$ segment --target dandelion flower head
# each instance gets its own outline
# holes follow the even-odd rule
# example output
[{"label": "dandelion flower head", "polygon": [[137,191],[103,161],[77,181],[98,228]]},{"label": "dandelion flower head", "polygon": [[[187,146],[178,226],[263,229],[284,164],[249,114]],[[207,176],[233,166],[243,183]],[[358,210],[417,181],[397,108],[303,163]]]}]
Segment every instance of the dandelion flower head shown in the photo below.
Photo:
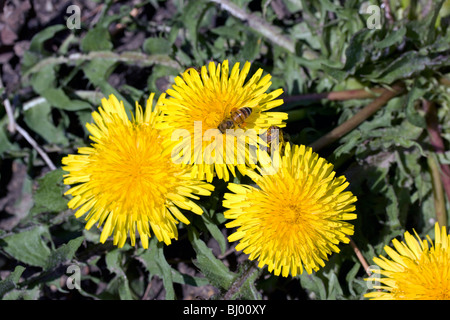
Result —
[{"label": "dandelion flower head", "polygon": [[344,191],[348,185],[344,176],[336,177],[332,165],[312,151],[309,147],[295,145],[291,147],[290,143],[286,143],[279,168],[276,173],[268,175],[249,174],[256,184],[256,187],[229,183],[229,189],[234,193],[226,193],[223,206],[229,209],[224,214],[226,218],[234,220],[225,225],[229,228],[237,228],[236,232],[229,236],[229,241],[240,241],[235,249],[249,255],[250,260],[258,259],[260,268],[267,264],[269,272],[286,277],[290,274],[294,277],[305,269],[309,274],[320,269],[331,253],[340,251],[338,243],[349,243],[348,235],[353,235],[353,225],[346,221],[356,218],[354,202],[357,198],[349,191]]},{"label": "dandelion flower head", "polygon": [[366,280],[373,282],[379,281],[380,285],[374,285],[373,288],[377,290],[367,293],[364,297],[377,300],[450,300],[450,235],[447,234],[445,225],[441,229],[437,222],[434,228],[435,238],[434,243],[428,235],[425,239],[421,239],[414,230],[415,237],[408,232],[404,232],[404,241],[401,242],[396,239],[392,240],[393,249],[391,246],[385,246],[384,250],[391,259],[382,256],[373,258],[373,260],[380,268],[372,268],[373,275]]},{"label": "dandelion flower head", "polygon": [[62,159],[63,169],[68,172],[65,176],[64,184],[73,185],[66,193],[73,196],[68,204],[69,208],[76,209],[75,216],[78,218],[86,214],[86,229],[90,229],[98,221],[98,227],[103,226],[99,242],[105,242],[108,237],[114,236],[114,244],[120,247],[124,245],[129,233],[132,246],[135,245],[136,233],[137,229],[143,247],[148,248],[148,239],[153,232],[159,241],[170,244],[172,239],[177,239],[177,225],[179,221],[189,225],[189,221],[180,209],[202,214],[202,209],[191,199],[198,199],[198,195],[210,195],[213,186],[207,183],[192,179],[188,168],[177,165],[171,159],[172,142],[162,135],[154,125],[160,115],[159,110],[164,94],[153,109],[153,93],[147,101],[145,112],[137,102],[135,114],[130,120],[122,102],[112,95],[108,99],[103,98],[101,107],[92,113],[93,123],[86,124],[93,142],[90,147],[79,148],[77,154],[70,154]]},{"label": "dandelion flower head", "polygon": [[[257,149],[259,144],[258,135],[272,126],[284,127],[287,114],[282,112],[266,112],[284,103],[281,99],[276,99],[283,93],[282,88],[268,93],[266,92],[272,84],[270,75],[262,76],[264,70],[258,69],[250,79],[246,81],[252,64],[246,62],[241,71],[239,62],[234,65],[230,73],[228,59],[220,63],[210,62],[207,66],[203,66],[200,71],[190,68],[181,75],[175,78],[175,83],[167,92],[168,97],[164,101],[162,108],[164,115],[160,127],[170,136],[178,130],[184,130],[191,139],[183,139],[180,149],[189,152],[184,154],[190,164],[194,167],[192,172],[194,176],[211,182],[214,176],[227,181],[230,177],[230,171],[234,176],[236,167],[243,175],[249,167],[254,168],[257,161],[253,159],[248,147],[250,145]],[[246,142],[244,147],[238,143],[238,135],[227,134],[218,129],[222,123],[233,118],[233,114],[242,110],[247,110],[246,115],[239,120],[243,123],[234,122],[230,130],[241,130],[246,133],[256,133],[248,136],[241,135]]]}]

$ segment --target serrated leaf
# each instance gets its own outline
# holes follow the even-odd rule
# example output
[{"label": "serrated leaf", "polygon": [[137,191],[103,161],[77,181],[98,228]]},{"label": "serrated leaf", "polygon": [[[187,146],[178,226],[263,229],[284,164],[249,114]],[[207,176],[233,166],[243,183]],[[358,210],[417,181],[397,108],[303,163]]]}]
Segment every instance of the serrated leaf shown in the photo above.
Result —
[{"label": "serrated leaf", "polygon": [[112,291],[116,291],[119,296],[121,300],[132,300],[133,298],[130,290],[129,285],[128,279],[124,270],[122,266],[123,252],[117,248],[107,253],[105,259],[108,270],[116,274],[116,277],[107,285]]},{"label": "serrated leaf", "polygon": [[40,93],[51,105],[57,108],[69,111],[76,111],[80,110],[91,109],[91,105],[87,102],[77,99],[70,99],[67,95],[62,88],[48,88]]},{"label": "serrated leaf", "polygon": [[[255,283],[256,279],[257,278],[249,278],[244,284],[240,290],[241,294],[241,298],[247,300],[261,300],[261,294],[256,287]],[[255,274],[258,275],[258,273]]]},{"label": "serrated leaf", "polygon": [[355,69],[363,63],[366,58],[366,51],[367,47],[366,40],[373,35],[373,31],[366,28],[356,33],[351,39],[348,47],[345,52],[346,58],[345,64],[343,70],[349,73],[353,73]]},{"label": "serrated leaf", "polygon": [[296,58],[290,55],[283,61],[283,81],[285,82],[289,92],[294,92],[298,87],[302,87],[304,84],[303,79],[305,75]]},{"label": "serrated leaf", "polygon": [[66,244],[64,244],[50,254],[47,264],[47,270],[51,269],[60,265],[61,264],[71,260],[74,257],[75,253],[81,245],[84,240],[84,236],[81,236],[71,240]]},{"label": "serrated leaf", "polygon": [[[262,271],[261,269],[257,267],[255,261],[245,261],[241,266],[242,271],[240,273],[235,279],[231,289],[229,290],[233,290],[234,283],[240,286],[236,291],[229,299],[254,300],[261,300],[261,295],[257,289],[255,285],[256,280],[260,275]],[[239,278],[245,277],[245,281],[240,285],[241,279]]]},{"label": "serrated leaf", "polygon": [[51,253],[50,249],[41,237],[50,238],[49,230],[47,226],[40,225],[29,230],[25,230],[15,234],[0,239],[0,245],[2,249],[14,258],[29,265],[39,267],[45,268],[49,257]]},{"label": "serrated leaf", "polygon": [[323,275],[327,278],[328,282],[327,285],[328,289],[327,298],[329,300],[335,300],[343,295],[343,291],[341,287],[335,270],[331,269],[330,270],[329,272],[323,272]]},{"label": "serrated leaf", "polygon": [[388,217],[388,221],[389,225],[393,228],[397,228],[400,227],[399,214],[399,205],[398,201],[397,196],[392,186],[387,186],[387,189],[385,194],[389,200],[386,208],[386,212]]},{"label": "serrated leaf", "polygon": [[113,44],[111,43],[110,36],[108,29],[104,26],[98,23],[93,29],[89,30],[81,42],[81,47],[82,51],[86,52],[93,51],[107,51],[113,49]]},{"label": "serrated leaf", "polygon": [[172,269],[172,275],[173,281],[174,283],[185,284],[198,287],[206,285],[210,284],[209,283],[208,279],[201,277],[192,276],[187,274],[182,273],[176,270]]},{"label": "serrated leaf", "polygon": [[406,117],[409,122],[414,125],[422,128],[426,128],[426,122],[423,115],[420,114],[416,108],[416,101],[422,99],[427,91],[427,90],[420,88],[415,84],[410,90],[408,94],[405,112]]},{"label": "serrated leaf", "polygon": [[33,37],[30,43],[29,50],[35,52],[42,54],[46,53],[45,49],[44,48],[44,42],[54,37],[56,33],[57,33],[63,30],[67,30],[66,26],[62,24],[58,24],[60,25],[53,25],[46,28],[35,35]]},{"label": "serrated leaf", "polygon": [[62,128],[58,128],[50,121],[51,117],[51,107],[45,99],[43,103],[37,104],[31,108],[24,111],[24,120],[28,127],[32,130],[37,133],[42,137],[49,143],[60,144],[65,146],[68,144],[68,140],[65,136]]},{"label": "serrated leaf", "polygon": [[164,248],[161,242],[154,242],[157,244],[153,247],[156,253],[156,259],[161,271],[161,274],[165,290],[166,290],[166,297],[165,295],[166,300],[171,300],[175,299],[175,293],[173,285],[172,270],[171,266],[170,266],[165,258],[163,248]]},{"label": "serrated leaf", "polygon": [[16,150],[18,150],[18,147],[14,144],[9,141],[6,131],[6,126],[2,125],[7,122],[5,121],[7,120],[7,116],[6,115],[2,121],[0,121],[0,156],[1,156],[6,152]]},{"label": "serrated leaf", "polygon": [[206,52],[199,51],[198,44],[198,38],[199,32],[198,30],[202,20],[205,13],[212,5],[212,4],[206,1],[202,0],[197,1],[189,1],[182,13],[181,20],[185,26],[187,30],[187,38],[191,41],[193,48],[193,53],[196,61],[203,61],[208,58],[206,58]]},{"label": "serrated leaf", "polygon": [[299,23],[290,28],[291,37],[294,39],[302,40],[306,42],[312,49],[316,49],[316,50],[320,49],[321,45],[317,35],[314,31],[313,27],[309,25],[306,21],[303,21]]},{"label": "serrated leaf", "polygon": [[33,74],[30,79],[30,83],[32,86],[35,92],[40,93],[50,88],[52,88],[56,86],[56,77],[55,66],[53,65],[47,65],[42,68],[39,72]]},{"label": "serrated leaf", "polygon": [[171,300],[175,299],[175,293],[173,285],[172,267],[170,266],[165,258],[164,251],[164,247],[156,238],[152,238],[149,244],[149,248],[143,252],[144,253],[139,256],[141,263],[142,261],[151,275],[156,275],[163,280],[164,287],[166,291],[166,299]]},{"label": "serrated leaf", "polygon": [[125,277],[120,277],[118,276],[117,278],[119,283],[118,286],[118,290],[119,296],[121,300],[133,300],[132,294],[130,288],[128,279]]},{"label": "serrated leaf", "polygon": [[35,204],[31,212],[35,214],[43,212],[60,212],[67,209],[68,200],[63,197],[64,192],[63,177],[64,171],[61,169],[57,169],[48,173],[43,177],[38,180],[38,187],[36,191],[33,196],[34,202]]},{"label": "serrated leaf", "polygon": [[123,97],[121,93],[108,83],[107,78],[113,70],[118,61],[103,59],[96,58],[85,64],[82,68],[87,78],[91,81],[93,85],[99,87],[105,97],[109,97],[110,94],[114,94],[119,101],[123,101],[126,110],[132,110],[133,108],[129,102]]},{"label": "serrated leaf", "polygon": [[35,65],[43,56],[46,56],[50,54],[44,49],[44,42],[49,39],[54,38],[55,34],[63,30],[67,30],[67,27],[64,25],[55,25],[48,27],[36,34],[31,40],[29,50],[25,51],[22,62],[22,71],[24,72]]},{"label": "serrated leaf", "polygon": [[[47,65],[38,72],[32,75],[30,82],[35,92],[44,97],[46,101],[45,105],[48,104],[54,107],[61,109],[70,111],[74,111],[86,109],[90,109],[91,105],[87,102],[77,99],[70,99],[66,94],[62,88],[57,87],[57,77],[54,65]],[[35,105],[34,107],[39,107],[39,105]],[[28,109],[31,110],[32,108]]]},{"label": "serrated leaf", "polygon": [[429,68],[433,69],[449,65],[450,63],[450,57],[446,55],[422,53],[417,51],[408,51],[400,56],[380,70],[376,70],[372,75],[366,75],[366,77],[378,82],[389,84],[391,84],[398,80],[416,76],[426,69]]},{"label": "serrated leaf", "polygon": [[224,37],[230,39],[238,40],[238,41],[242,40],[242,36],[241,34],[244,30],[241,24],[234,24],[233,25],[229,25],[221,26],[215,28],[211,30],[211,32],[221,37]]},{"label": "serrated leaf", "polygon": [[194,263],[203,273],[210,281],[214,285],[223,288],[227,290],[232,284],[235,276],[224,264],[224,263],[215,257],[211,249],[207,247],[205,243],[200,239],[198,233],[191,227],[188,231],[188,236],[191,243],[196,253],[196,259]]},{"label": "serrated leaf", "polygon": [[302,287],[303,288],[311,292],[315,295],[315,298],[317,298],[321,300],[325,300],[327,296],[326,288],[322,280],[316,276],[311,274],[311,275],[304,272],[304,273],[300,275],[300,283]]},{"label": "serrated leaf", "polygon": [[164,38],[148,38],[144,41],[143,46],[143,51],[149,54],[164,54],[169,55],[172,50],[172,46],[170,42],[166,39]]},{"label": "serrated leaf", "polygon": [[325,73],[334,78],[338,82],[342,82],[348,75],[348,73],[340,68],[334,67],[329,66],[323,63],[322,63],[321,67]]},{"label": "serrated leaf", "polygon": [[396,30],[394,30],[389,33],[380,41],[374,43],[374,47],[377,49],[383,49],[394,45],[398,43],[403,41],[406,34],[406,27],[402,27]]},{"label": "serrated leaf", "polygon": [[107,59],[103,59],[95,58],[90,61],[83,66],[83,70],[86,76],[93,84],[97,86],[102,87],[106,81],[106,78],[110,75],[114,68],[117,63],[117,61]]},{"label": "serrated leaf", "polygon": [[122,251],[116,248],[115,249],[110,251],[106,254],[105,259],[107,267],[110,272],[122,275],[124,275],[124,270],[123,272],[121,263],[122,259]]},{"label": "serrated leaf", "polygon": [[430,225],[430,221],[434,221],[436,220],[436,216],[435,201],[430,191],[422,200],[420,204],[419,212],[419,216],[422,221],[422,224],[426,226]]},{"label": "serrated leaf", "polygon": [[347,274],[345,278],[351,295],[354,296],[357,294],[355,290],[355,284],[358,284],[356,277],[361,267],[361,264],[356,262]]},{"label": "serrated leaf", "polygon": [[186,6],[183,11],[182,18],[181,16],[182,21],[185,25],[189,33],[188,36],[192,39],[194,44],[196,44],[198,31],[197,31],[198,25],[199,27],[200,20],[198,19],[202,12],[208,4],[205,0],[196,1],[188,2]]},{"label": "serrated leaf", "polygon": [[179,75],[179,70],[169,67],[161,65],[155,65],[153,69],[152,74],[148,77],[147,82],[149,92],[163,92],[168,89],[171,84],[172,84],[171,79]]},{"label": "serrated leaf", "polygon": [[354,130],[343,139],[343,143],[338,147],[335,149],[334,153],[336,157],[339,157],[345,154],[349,153],[361,144],[361,140],[362,136],[360,130]]},{"label": "serrated leaf", "polygon": [[427,48],[431,51],[429,52],[443,52],[445,55],[445,51],[448,51],[450,48],[450,32],[448,32],[444,35],[439,34],[435,42],[434,42]]},{"label": "serrated leaf", "polygon": [[202,216],[203,221],[206,227],[212,236],[218,243],[222,254],[225,252],[227,243],[225,237],[220,229],[212,219],[209,215],[209,214],[204,208],[204,213]]},{"label": "serrated leaf", "polygon": [[38,286],[36,286],[30,289],[14,289],[3,296],[2,300],[13,300],[11,301],[20,300],[38,300],[41,293],[41,288]]},{"label": "serrated leaf", "polygon": [[423,24],[423,28],[425,36],[424,39],[425,44],[431,44],[435,41],[436,37],[436,28],[436,22],[438,18],[440,9],[441,9],[443,4],[444,4],[445,0],[439,0],[437,1],[433,1],[433,9],[431,10],[430,11]]},{"label": "serrated leaf", "polygon": [[[116,275],[113,279],[108,282],[108,283],[107,291],[119,296],[120,300],[133,300],[132,294],[130,289],[129,287],[129,283],[127,277],[123,275]],[[115,299],[115,296],[112,296],[111,299]]]},{"label": "serrated leaf", "polygon": [[21,266],[16,266],[13,272],[5,279],[1,281],[0,282],[0,299],[7,293],[16,288],[17,283],[18,283],[21,276],[25,269],[25,267]]}]

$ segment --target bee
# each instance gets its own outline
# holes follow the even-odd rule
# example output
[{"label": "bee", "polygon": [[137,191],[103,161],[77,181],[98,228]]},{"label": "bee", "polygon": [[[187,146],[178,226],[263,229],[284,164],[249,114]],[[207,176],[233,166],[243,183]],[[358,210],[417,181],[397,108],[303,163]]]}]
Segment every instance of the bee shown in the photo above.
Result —
[{"label": "bee", "polygon": [[[272,126],[268,128],[266,132],[266,142],[269,146],[271,144],[272,140],[276,138],[277,135],[280,140],[284,139],[283,138],[281,134],[280,136],[281,129],[277,126]],[[273,133],[277,132],[279,133],[274,135]]]},{"label": "bee", "polygon": [[267,150],[269,154],[271,154],[272,148],[272,143],[278,139],[279,150],[281,154],[282,153],[283,153],[285,143],[289,140],[288,135],[279,128],[280,127],[274,126],[272,126],[267,129],[266,134],[266,141],[268,148]]},{"label": "bee", "polygon": [[218,128],[223,135],[225,133],[227,129],[230,129],[234,127],[234,122],[232,120],[226,119],[220,123],[218,127]]},{"label": "bee", "polygon": [[240,127],[244,124],[246,119],[251,115],[252,111],[252,109],[248,107],[244,107],[244,108],[232,110],[230,117],[226,119],[219,124],[218,129],[222,132],[220,133],[225,133],[226,130],[229,129],[233,128],[237,126]]}]

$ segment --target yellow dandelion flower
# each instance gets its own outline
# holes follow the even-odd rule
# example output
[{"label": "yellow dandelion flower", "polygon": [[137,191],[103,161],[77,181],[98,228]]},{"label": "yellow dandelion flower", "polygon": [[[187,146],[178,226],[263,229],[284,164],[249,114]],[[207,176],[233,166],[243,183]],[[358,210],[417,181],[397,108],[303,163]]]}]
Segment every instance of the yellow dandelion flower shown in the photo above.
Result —
[{"label": "yellow dandelion flower", "polygon": [[357,198],[349,191],[343,192],[348,185],[344,176],[336,177],[332,165],[312,151],[309,147],[286,144],[278,171],[270,175],[248,174],[258,187],[230,183],[229,188],[233,193],[225,193],[223,206],[230,209],[223,213],[227,219],[234,219],[225,226],[231,228],[237,227],[237,231],[229,236],[229,241],[240,241],[235,249],[249,255],[250,260],[258,259],[260,268],[267,264],[269,272],[286,277],[290,274],[294,276],[303,272],[303,267],[309,274],[324,266],[324,262],[332,252],[339,252],[338,243],[349,243],[348,235],[353,235],[353,225],[344,220],[356,219],[354,202]]},{"label": "yellow dandelion flower", "polygon": [[175,84],[167,92],[168,96],[164,101],[162,110],[165,115],[159,125],[172,139],[184,138],[177,146],[179,158],[193,166],[193,176],[211,181],[216,174],[219,179],[229,180],[231,172],[235,177],[235,167],[244,175],[249,167],[254,168],[257,161],[261,161],[258,157],[257,151],[260,143],[259,134],[264,132],[271,126],[285,127],[283,120],[287,119],[287,114],[282,112],[266,112],[284,103],[281,99],[275,99],[283,93],[281,88],[266,94],[271,84],[271,75],[262,76],[264,70],[260,69],[246,82],[251,64],[246,62],[241,71],[239,62],[234,65],[230,73],[227,59],[222,64],[211,62],[207,66],[203,66],[200,71],[190,67],[180,76],[175,78]]},{"label": "yellow dandelion flower", "polygon": [[377,280],[381,285],[374,285],[373,288],[379,290],[366,293],[364,297],[376,300],[450,300],[450,235],[447,234],[445,225],[440,230],[438,222],[435,225],[435,239],[434,243],[427,234],[427,239],[422,240],[414,230],[416,239],[408,232],[404,232],[404,242],[401,242],[396,239],[392,240],[393,248],[386,246],[383,248],[392,260],[382,256],[373,258],[373,260],[380,268],[372,268],[373,276],[365,280],[377,283]]},{"label": "yellow dandelion flower", "polygon": [[189,198],[198,199],[197,195],[210,195],[213,186],[204,182],[193,180],[188,169],[176,165],[171,158],[172,142],[160,134],[159,130],[155,128],[156,119],[160,116],[159,108],[162,97],[152,111],[154,93],[147,100],[145,113],[140,105],[136,102],[136,113],[131,121],[126,112],[122,101],[118,101],[114,95],[102,99],[102,107],[91,114],[95,123],[85,125],[91,134],[90,138],[93,142],[90,147],[79,148],[77,154],[62,158],[63,168],[66,172],[64,183],[68,185],[76,185],[65,193],[74,196],[67,205],[72,209],[78,208],[75,215],[78,219],[88,211],[86,229],[90,229],[98,221],[98,228],[103,224],[100,240],[103,244],[114,232],[114,244],[122,247],[125,243],[129,232],[132,246],[134,246],[137,228],[143,248],[148,248],[148,237],[152,237],[150,228],[159,241],[170,244],[172,239],[177,239],[177,231],[176,224],[180,221],[189,225],[189,221],[178,208],[202,214],[202,209]]}]

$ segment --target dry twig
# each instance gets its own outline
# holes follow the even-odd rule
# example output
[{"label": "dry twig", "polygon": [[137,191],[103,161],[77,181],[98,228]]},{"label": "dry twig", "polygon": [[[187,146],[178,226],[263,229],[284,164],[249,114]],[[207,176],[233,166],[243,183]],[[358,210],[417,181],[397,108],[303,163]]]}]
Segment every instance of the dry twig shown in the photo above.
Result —
[{"label": "dry twig", "polygon": [[295,44],[292,40],[287,37],[283,35],[272,25],[268,23],[259,17],[255,15],[247,13],[246,11],[230,1],[226,0],[209,0],[212,2],[216,3],[220,5],[222,9],[228,12],[235,17],[243,21],[248,23],[249,27],[259,33],[270,41],[279,46],[287,50],[292,53],[295,53]]},{"label": "dry twig", "polygon": [[354,251],[357,257],[364,269],[368,276],[371,276],[370,266],[369,265],[365,259],[361,252],[354,241],[353,242],[352,238],[348,237],[350,240],[350,244]]},{"label": "dry twig", "polygon": [[[28,132],[15,122],[14,116],[13,109],[9,100],[5,94],[3,101],[4,106],[9,119],[8,129],[12,134],[16,131],[37,151],[47,165],[51,170],[55,170],[56,167],[42,148],[38,144],[28,133]],[[0,77],[0,89],[3,88],[3,83]]]},{"label": "dry twig", "polygon": [[396,96],[399,95],[405,91],[404,84],[395,84],[392,86],[392,90],[387,90],[381,95],[375,99],[369,104],[358,112],[351,118],[340,125],[328,133],[311,144],[312,149],[317,152],[317,151],[330,144],[337,140],[358,126],[376,112],[382,107],[390,100]]}]

